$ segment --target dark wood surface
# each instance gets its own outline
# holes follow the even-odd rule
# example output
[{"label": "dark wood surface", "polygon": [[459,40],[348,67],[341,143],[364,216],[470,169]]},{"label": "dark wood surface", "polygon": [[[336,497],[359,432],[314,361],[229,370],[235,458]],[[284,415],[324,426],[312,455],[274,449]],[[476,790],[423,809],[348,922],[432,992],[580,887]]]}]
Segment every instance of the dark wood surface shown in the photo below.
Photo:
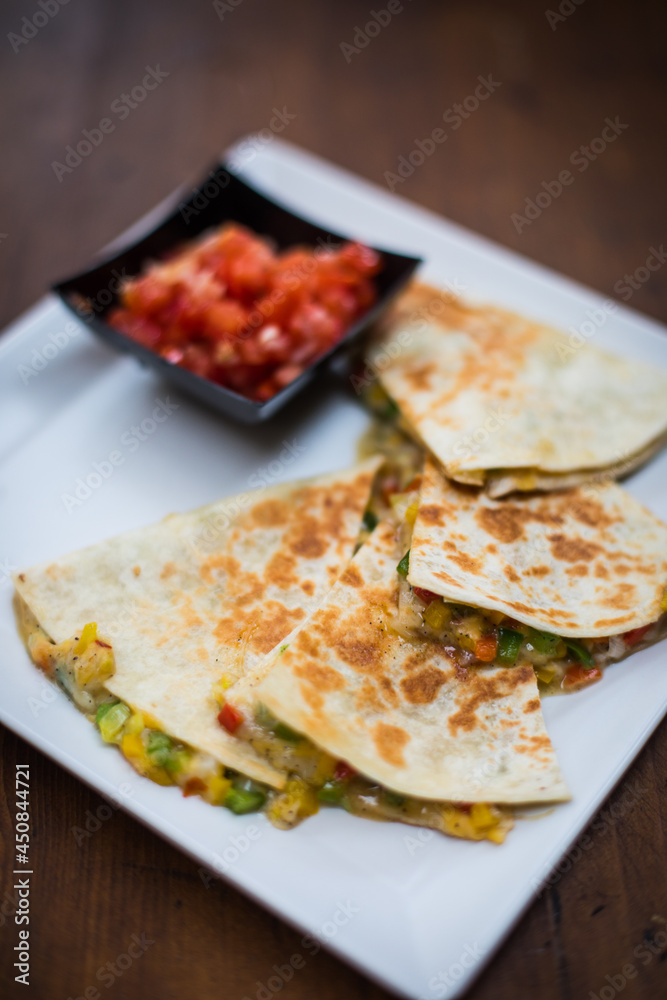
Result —
[{"label": "dark wood surface", "polygon": [[[25,44],[10,40],[39,9],[36,2],[4,0],[0,14],[2,157],[0,167],[0,322],[7,323],[40,296],[51,281],[86,264],[93,253],[183,180],[193,178],[231,140],[268,124],[276,107],[294,115],[283,136],[378,183],[442,121],[443,112],[473,93],[480,75],[501,85],[397,190],[403,195],[611,296],[624,294],[618,282],[641,266],[665,234],[666,100],[664,5],[646,1],[562,3],[563,19],[556,21],[540,3],[405,1],[401,12],[364,48],[345,57],[340,43],[354,44],[355,27],[368,21],[370,4],[244,0],[219,14],[209,1],[71,0]],[[306,961],[280,993],[289,999],[386,996],[385,992],[323,951],[313,956],[302,948],[300,935],[220,881],[206,889],[190,861],[118,810],[78,845],[73,831],[101,807],[100,797],[6,730],[0,730],[0,761],[4,794],[0,812],[0,996],[79,997],[93,984],[107,995],[95,972],[127,950],[133,933],[155,943],[108,987],[108,995],[126,998],[254,998],[277,966],[300,952]],[[566,869],[535,902],[468,995],[475,1000],[570,1000],[617,995],[648,1000],[667,995],[667,727],[663,724],[613,795]],[[32,986],[14,986],[10,955],[16,933],[11,920],[13,777],[17,761],[31,764],[34,864],[39,873],[32,897]],[[59,181],[51,164],[109,113],[110,105],[157,65],[169,76],[113,130],[83,162]],[[571,153],[600,135],[606,117],[628,126],[531,224],[518,231],[511,217],[570,164]],[[633,289],[630,306],[667,321],[667,266]],[[637,974],[622,984],[628,962]],[[442,900],[455,915],[456,900]]]}]

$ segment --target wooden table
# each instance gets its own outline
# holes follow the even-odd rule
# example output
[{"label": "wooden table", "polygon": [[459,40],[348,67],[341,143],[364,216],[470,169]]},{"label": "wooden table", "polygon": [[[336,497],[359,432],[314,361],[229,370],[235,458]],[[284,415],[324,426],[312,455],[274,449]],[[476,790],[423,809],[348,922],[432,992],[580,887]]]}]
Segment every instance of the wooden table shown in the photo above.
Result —
[{"label": "wooden table", "polygon": [[[8,322],[43,293],[49,282],[86,264],[90,255],[186,178],[193,178],[228,143],[249,131],[267,128],[277,109],[289,119],[281,135],[380,184],[433,129],[486,79],[489,93],[423,164],[394,185],[400,194],[660,319],[667,320],[667,267],[629,279],[665,237],[665,13],[659,4],[561,0],[545,10],[541,3],[404,2],[377,34],[367,4],[257,0],[132,2],[121,0],[66,4],[44,22],[36,3],[5,1],[2,7],[2,146],[0,228],[0,320]],[[97,985],[103,995],[133,998],[255,998],[276,966],[302,951],[305,962],[281,993],[290,998],[382,997],[386,993],[329,955],[304,953],[297,933],[220,881],[206,889],[193,863],[117,810],[84,839],[74,836],[102,808],[104,800],[7,731],[0,731],[0,758],[6,801],[0,808],[0,915],[11,883],[11,788],[17,761],[31,766],[36,882],[32,901],[34,950],[31,988],[15,986],[8,956],[15,932],[0,916],[0,995],[66,999]],[[610,998],[612,994],[651,1000],[667,993],[667,905],[666,840],[667,727],[663,724],[588,832],[589,839],[529,911],[468,995],[476,1000]],[[66,172],[52,165],[114,109],[113,127],[81,162]],[[126,953],[133,934],[144,936],[145,953],[113,981],[96,979],[96,971]],[[558,194],[554,182],[573,156],[590,160]],[[122,96],[141,84],[150,67],[159,82],[131,107]],[[525,224],[526,201],[550,190],[551,203]],[[616,123],[617,133],[602,152],[598,142],[607,118]],[[619,976],[630,961],[639,971],[624,987]]]}]

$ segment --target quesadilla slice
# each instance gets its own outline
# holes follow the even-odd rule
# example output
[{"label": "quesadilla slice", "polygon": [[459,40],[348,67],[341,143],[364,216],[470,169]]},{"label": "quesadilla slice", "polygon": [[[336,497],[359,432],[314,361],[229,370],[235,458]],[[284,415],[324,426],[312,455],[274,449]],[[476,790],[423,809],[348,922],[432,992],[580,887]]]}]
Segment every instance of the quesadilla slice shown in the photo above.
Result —
[{"label": "quesadilla slice", "polygon": [[389,520],[380,524],[349,565],[317,611],[268,657],[264,669],[229,689],[229,704],[241,720],[235,734],[249,742],[270,764],[291,775],[284,789],[269,806],[269,817],[279,826],[289,827],[325,804],[340,805],[358,815],[431,827],[461,837],[501,841],[511,824],[510,804],[560,801],[569,797],[543,722],[535,674],[530,666],[514,668],[487,666],[477,671],[463,672],[441,643],[424,638],[403,638],[394,628],[397,606],[396,525]]},{"label": "quesadilla slice", "polygon": [[470,667],[488,662],[507,665],[531,665],[547,690],[572,690],[602,678],[603,667],[667,635],[667,527],[614,482],[592,484],[557,493],[522,495],[498,502],[482,492],[447,480],[433,462],[427,460],[418,502],[414,493],[403,524],[404,555],[396,570],[401,578],[401,625],[409,633],[437,638],[451,649],[461,666]]},{"label": "quesadilla slice", "polygon": [[470,485],[484,486],[493,497],[516,491],[553,490],[574,486],[603,473],[608,477],[625,475],[652,456],[667,440],[667,370],[618,357],[588,343],[495,307],[473,307],[425,285],[416,285],[403,295],[370,354],[369,365],[400,412],[401,425],[431,452],[449,478]]},{"label": "quesadilla slice", "polygon": [[116,743],[137,770],[164,784],[174,783],[242,813],[264,802],[266,790],[243,783],[238,774],[280,788],[285,776],[216,723],[213,684],[230,685],[253,670],[276,644],[317,606],[351,558],[380,459],[373,458],[348,470],[229,497],[190,513],[171,515],[156,525],[138,529],[15,575],[19,619],[32,659],[70,695],[82,711],[95,720],[105,741]]}]

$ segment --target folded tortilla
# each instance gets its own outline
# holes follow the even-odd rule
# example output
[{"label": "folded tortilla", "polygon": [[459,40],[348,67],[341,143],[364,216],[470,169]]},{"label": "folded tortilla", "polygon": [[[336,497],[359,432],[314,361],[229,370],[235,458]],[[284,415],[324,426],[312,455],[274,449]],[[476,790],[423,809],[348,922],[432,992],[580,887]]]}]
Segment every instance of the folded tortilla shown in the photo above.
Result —
[{"label": "folded tortilla", "polygon": [[365,776],[400,794],[441,801],[508,803],[554,801],[569,798],[543,720],[536,679],[532,667],[483,667],[470,671],[461,670],[439,643],[423,640],[407,641],[393,630],[397,592],[396,561],[397,557],[396,526],[384,521],[362,547],[316,612],[290,635],[280,651],[271,655],[263,677],[241,680],[232,692],[234,703],[249,712],[258,701],[288,725],[336,758],[342,759]]},{"label": "folded tortilla", "polygon": [[619,478],[645,461],[667,442],[667,370],[618,357],[582,341],[495,307],[472,307],[425,285],[415,285],[402,297],[373,352],[382,385],[399,407],[406,428],[433,453],[450,479],[485,487],[493,497],[517,490],[553,490],[576,485],[602,472]]},{"label": "folded tortilla", "polygon": [[86,622],[97,621],[98,630],[113,646],[116,671],[104,686],[134,709],[150,714],[167,734],[213,756],[218,761],[256,779],[281,787],[285,777],[219,726],[212,687],[223,676],[232,684],[262,661],[267,653],[317,606],[352,556],[379,458],[372,458],[349,470],[230,497],[189,513],[171,515],[156,525],[138,529],[15,575],[16,590],[46,633],[56,644],[79,634]]},{"label": "folded tortilla", "polygon": [[618,635],[658,621],[665,610],[665,590],[667,583],[667,526],[612,480],[555,493],[522,495],[498,502],[481,491],[450,482],[430,460],[425,465],[418,511],[410,547],[408,583],[443,596],[446,600],[501,612],[525,624],[564,637],[597,637]]}]

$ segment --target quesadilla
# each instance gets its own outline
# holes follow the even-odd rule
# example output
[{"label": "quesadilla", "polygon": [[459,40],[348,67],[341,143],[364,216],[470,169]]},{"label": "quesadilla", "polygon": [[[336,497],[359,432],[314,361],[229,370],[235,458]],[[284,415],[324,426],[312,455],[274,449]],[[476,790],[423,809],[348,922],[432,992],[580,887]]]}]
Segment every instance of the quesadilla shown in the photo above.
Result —
[{"label": "quesadilla", "polygon": [[667,634],[667,526],[614,482],[598,483],[556,493],[520,495],[508,500],[495,500],[479,490],[448,481],[431,460],[426,462],[418,503],[413,493],[404,524],[404,554],[396,569],[401,581],[401,622],[404,629],[436,638],[452,649],[462,666],[491,662],[506,665],[533,665],[539,679],[551,689],[570,690],[602,678],[602,667],[662,638]]},{"label": "quesadilla", "polygon": [[343,805],[348,811],[372,818],[397,820],[475,839],[502,840],[511,823],[510,804],[551,802],[569,798],[545,727],[533,668],[489,666],[473,672],[462,671],[441,643],[425,639],[404,639],[394,628],[397,607],[396,524],[386,520],[375,529],[319,607],[266,661],[263,669],[229,689],[230,703],[243,720],[236,731],[272,764],[292,776],[269,810],[277,825],[290,826],[325,803]]},{"label": "quesadilla", "polygon": [[397,406],[403,426],[430,451],[449,477],[464,484],[484,486],[491,496],[501,496],[514,491],[551,490],[575,486],[598,475],[617,478],[642,464],[667,442],[667,370],[615,356],[575,338],[495,307],[473,307],[425,285],[414,285],[401,299],[370,353],[369,369],[378,372],[382,387]]},{"label": "quesadilla", "polygon": [[319,604],[353,554],[379,459],[374,458],[345,471],[241,494],[189,513],[172,515],[157,524],[130,532],[15,575],[21,627],[33,660],[58,682],[88,716],[95,719],[105,741],[117,743],[137,770],[162,783],[175,783],[240,812],[265,800],[264,792],[229,775],[228,768],[257,781],[280,787],[285,776],[222,728],[215,719],[214,683],[228,686],[254,669],[275,645]]}]

